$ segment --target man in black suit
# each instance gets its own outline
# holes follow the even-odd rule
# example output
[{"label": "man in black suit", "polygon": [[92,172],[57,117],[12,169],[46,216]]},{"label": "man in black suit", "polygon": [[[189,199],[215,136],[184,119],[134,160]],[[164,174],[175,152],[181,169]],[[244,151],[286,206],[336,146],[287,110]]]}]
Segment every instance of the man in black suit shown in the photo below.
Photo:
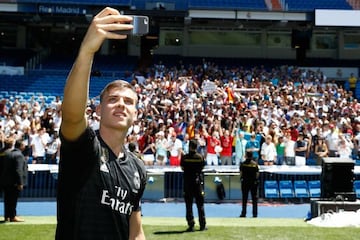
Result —
[{"label": "man in black suit", "polygon": [[6,148],[5,143],[5,141],[1,141],[5,144],[2,147],[1,145],[0,154],[0,194],[3,190],[3,186],[2,179],[3,170],[4,160]]},{"label": "man in black suit", "polygon": [[[24,220],[16,216],[16,207],[18,199],[20,193],[23,189],[27,179],[27,163],[24,156],[22,152],[24,149],[24,145],[21,140],[16,140],[15,143],[14,148],[10,148],[5,151],[3,161],[3,172],[1,176],[1,181],[3,185],[4,193],[4,204],[5,214],[4,212],[5,221],[16,222],[23,222]],[[7,139],[8,144],[14,143],[14,139]]]},{"label": "man in black suit", "polygon": [[4,180],[3,176],[4,172],[4,165],[6,153],[6,151],[13,148],[14,144],[14,139],[12,138],[5,138],[4,136],[3,142],[2,140],[3,144],[2,147],[0,151],[0,191],[3,192],[4,192]]}]

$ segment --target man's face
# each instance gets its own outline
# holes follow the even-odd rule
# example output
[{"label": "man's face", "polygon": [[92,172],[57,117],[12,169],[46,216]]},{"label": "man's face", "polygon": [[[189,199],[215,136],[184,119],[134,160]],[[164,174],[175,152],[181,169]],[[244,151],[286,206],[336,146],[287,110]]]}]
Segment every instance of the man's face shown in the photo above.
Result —
[{"label": "man's face", "polygon": [[111,89],[105,94],[103,99],[101,103],[97,109],[97,113],[101,118],[101,125],[104,127],[117,129],[126,130],[133,124],[137,117],[137,108],[136,110],[137,97],[135,93],[131,89],[125,88],[116,88]]}]

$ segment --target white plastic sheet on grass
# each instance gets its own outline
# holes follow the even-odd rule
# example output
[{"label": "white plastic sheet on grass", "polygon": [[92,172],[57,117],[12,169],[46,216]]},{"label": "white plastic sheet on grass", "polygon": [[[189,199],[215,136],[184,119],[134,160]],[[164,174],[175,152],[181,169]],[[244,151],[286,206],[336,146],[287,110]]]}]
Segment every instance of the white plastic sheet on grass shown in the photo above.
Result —
[{"label": "white plastic sheet on grass", "polygon": [[308,221],[306,221],[310,224],[321,227],[360,227],[360,209],[356,211],[348,211],[332,212],[324,213],[319,216]]}]

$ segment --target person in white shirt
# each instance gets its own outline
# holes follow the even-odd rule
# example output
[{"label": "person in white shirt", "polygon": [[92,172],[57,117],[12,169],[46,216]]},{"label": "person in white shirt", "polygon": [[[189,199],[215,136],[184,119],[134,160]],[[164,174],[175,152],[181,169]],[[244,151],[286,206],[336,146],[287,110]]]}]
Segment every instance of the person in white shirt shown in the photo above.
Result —
[{"label": "person in white shirt", "polygon": [[60,110],[56,110],[58,111],[53,111],[53,117],[54,129],[55,131],[59,131],[60,130],[60,126],[62,121],[62,111]]},{"label": "person in white shirt", "polygon": [[33,159],[32,163],[34,164],[36,163],[41,164],[45,162],[45,159],[46,147],[50,140],[50,136],[49,135],[45,130],[45,128],[40,128],[36,133],[31,136],[31,140],[32,154]]},{"label": "person in white shirt", "polygon": [[12,113],[8,113],[3,121],[3,123],[2,123],[5,135],[9,135],[11,131],[12,131],[16,124]]},{"label": "person in white shirt", "polygon": [[168,143],[165,137],[165,135],[163,131],[159,131],[156,135],[155,147],[156,151],[156,165],[166,165],[167,161],[168,163],[167,149]]},{"label": "person in white shirt", "polygon": [[57,131],[55,131],[53,135],[50,139],[50,141],[47,146],[46,151],[46,163],[49,164],[56,164],[58,163],[60,150],[61,142]]},{"label": "person in white shirt", "polygon": [[295,144],[296,142],[291,139],[290,131],[287,131],[285,136],[284,138],[285,150],[284,155],[285,157],[285,161],[286,165],[295,165]]},{"label": "person in white shirt", "polygon": [[326,137],[326,142],[329,152],[328,156],[331,157],[338,157],[338,156],[339,136],[337,131],[336,130],[335,125],[331,124],[329,124],[330,132]]},{"label": "person in white shirt", "polygon": [[56,96],[54,100],[54,101],[51,102],[51,107],[57,111],[59,111],[61,109],[62,101],[60,96]]},{"label": "person in white shirt", "polygon": [[172,132],[170,141],[168,141],[168,148],[170,153],[169,162],[171,166],[180,166],[180,162],[181,158],[182,150],[183,145],[181,140],[177,138],[177,136],[176,132]]},{"label": "person in white shirt", "polygon": [[338,149],[337,154],[338,152],[339,158],[343,159],[347,159],[352,158],[352,153],[354,146],[354,144],[352,143],[349,135],[342,135],[338,136],[340,137]]},{"label": "person in white shirt", "polygon": [[273,165],[277,158],[277,154],[275,145],[272,141],[272,137],[271,135],[267,135],[264,142],[261,147],[261,158],[264,162],[264,165]]},{"label": "person in white shirt", "polygon": [[22,111],[24,112],[21,112],[21,117],[18,124],[19,125],[19,129],[22,130],[26,128],[29,128],[31,124],[31,123],[28,117],[28,113],[26,111]]}]

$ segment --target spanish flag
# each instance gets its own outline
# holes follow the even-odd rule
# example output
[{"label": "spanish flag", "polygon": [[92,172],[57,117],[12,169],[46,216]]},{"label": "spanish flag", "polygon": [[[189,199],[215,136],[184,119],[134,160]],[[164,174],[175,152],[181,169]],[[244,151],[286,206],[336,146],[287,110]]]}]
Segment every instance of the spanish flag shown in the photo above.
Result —
[{"label": "spanish flag", "polygon": [[190,124],[187,128],[187,134],[189,135],[189,139],[193,139],[195,136],[195,126],[192,124]]},{"label": "spanish flag", "polygon": [[230,103],[234,103],[234,94],[231,88],[230,87],[226,87],[225,90],[227,94],[227,101]]}]

